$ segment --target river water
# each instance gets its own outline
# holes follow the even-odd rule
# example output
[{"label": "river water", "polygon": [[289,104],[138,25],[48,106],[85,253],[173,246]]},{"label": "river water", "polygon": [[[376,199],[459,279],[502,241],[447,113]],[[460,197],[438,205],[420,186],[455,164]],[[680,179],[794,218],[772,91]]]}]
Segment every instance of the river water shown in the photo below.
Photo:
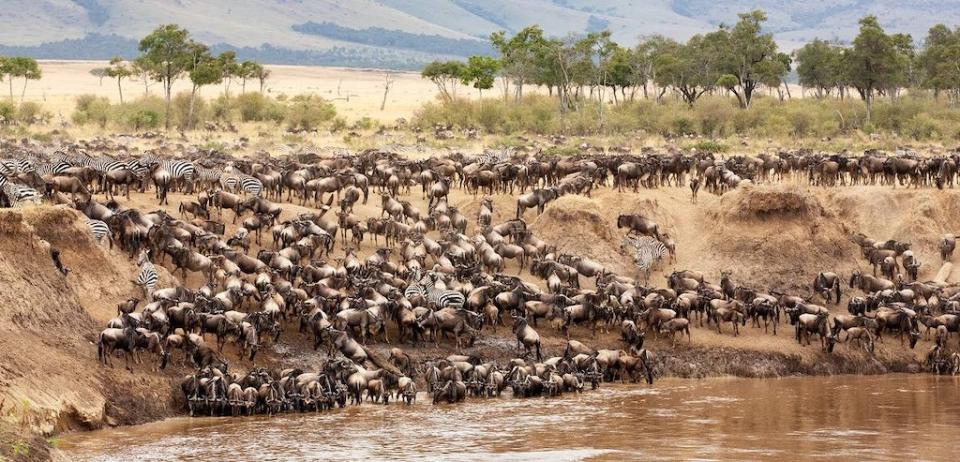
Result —
[{"label": "river water", "polygon": [[274,417],[214,418],[177,418],[151,424],[65,436],[60,446],[67,460],[128,461],[221,460],[241,461],[292,460],[491,460],[502,461],[655,460],[797,460],[802,459],[857,460],[960,460],[960,378],[919,375],[871,376],[843,376],[826,378],[661,380],[653,388],[637,385],[607,385],[596,391],[550,399],[469,399],[466,404],[433,406],[422,392],[417,405],[366,405],[318,414],[291,414]]}]

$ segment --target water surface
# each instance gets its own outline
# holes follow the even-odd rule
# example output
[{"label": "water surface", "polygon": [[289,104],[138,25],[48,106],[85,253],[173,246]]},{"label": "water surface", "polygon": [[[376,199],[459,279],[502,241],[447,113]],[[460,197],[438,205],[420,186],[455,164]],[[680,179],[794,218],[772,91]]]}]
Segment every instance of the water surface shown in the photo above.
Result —
[{"label": "water surface", "polygon": [[875,377],[845,376],[824,378],[661,380],[653,387],[634,385],[608,385],[596,391],[550,399],[469,399],[466,404],[433,406],[422,392],[417,405],[366,405],[317,414],[290,414],[272,417],[216,418],[177,418],[146,425],[68,435],[60,446],[71,461],[125,461],[226,460],[237,461],[294,460],[399,460],[596,461],[697,459],[702,460],[956,460],[960,459],[960,378],[919,375],[888,375]]}]

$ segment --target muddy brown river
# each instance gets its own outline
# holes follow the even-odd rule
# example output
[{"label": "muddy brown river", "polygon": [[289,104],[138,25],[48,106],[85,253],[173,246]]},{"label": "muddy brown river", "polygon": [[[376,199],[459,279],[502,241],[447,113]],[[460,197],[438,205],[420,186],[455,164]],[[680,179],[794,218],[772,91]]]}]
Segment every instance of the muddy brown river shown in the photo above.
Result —
[{"label": "muddy brown river", "polygon": [[796,460],[801,459],[850,460],[960,460],[960,378],[919,375],[843,376],[830,378],[661,380],[654,387],[609,385],[597,391],[551,399],[469,399],[466,404],[433,406],[422,392],[416,405],[366,405],[317,414],[291,414],[274,417],[222,418],[177,418],[147,425],[68,435],[60,446],[67,460],[127,461],[220,460],[242,461],[287,460],[492,460],[501,461],[656,460]]}]

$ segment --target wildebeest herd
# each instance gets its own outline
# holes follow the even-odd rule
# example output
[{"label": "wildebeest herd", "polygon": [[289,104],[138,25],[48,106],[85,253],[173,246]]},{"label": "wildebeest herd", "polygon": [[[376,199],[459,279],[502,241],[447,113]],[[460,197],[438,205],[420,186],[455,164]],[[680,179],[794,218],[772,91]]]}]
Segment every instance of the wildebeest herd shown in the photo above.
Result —
[{"label": "wildebeest herd", "polygon": [[[443,156],[421,161],[373,150],[331,157],[311,155],[256,160],[216,156],[174,157],[155,153],[126,158],[89,154],[76,147],[50,155],[23,148],[0,162],[3,204],[20,208],[43,200],[82,211],[96,241],[121,248],[137,263],[138,272],[129,276],[143,292],[116,307],[118,315],[98,337],[97,356],[105,363],[121,354],[128,367],[144,353],[156,355],[159,369],[174,361],[196,369],[180,383],[191,413],[241,414],[328,409],[365,400],[414,402],[420,383],[436,403],[461,401],[467,396],[497,396],[508,387],[516,397],[553,396],[610,380],[655,380],[658,356],[643,347],[647,333],[691,343],[693,328],[705,326],[737,336],[748,324],[776,336],[778,325],[789,321],[798,342],[807,346],[815,336],[827,354],[841,341],[874,355],[875,344],[891,333],[913,348],[923,328],[936,339],[926,365],[937,373],[957,373],[960,359],[946,344],[960,326],[960,286],[916,280],[920,263],[907,243],[852,236],[873,273],[855,272],[848,278],[827,270],[817,275],[810,288],[828,304],[839,304],[844,285],[863,294],[849,299],[848,314],[834,315],[808,298],[739,284],[725,271],[716,284],[698,270],[676,270],[666,274],[666,287],[650,286],[649,269],[675,255],[678,243],[650,217],[624,212],[615,224],[628,231],[622,250],[638,267],[637,275],[617,274],[585,255],[564,254],[534,234],[524,219],[562,195],[591,193],[595,188],[650,188],[689,185],[695,199],[700,186],[719,195],[744,181],[775,182],[789,176],[815,185],[874,184],[953,187],[959,156],[924,158],[908,153],[867,152],[858,157],[799,152],[720,159],[710,154],[587,155],[565,158],[522,153]],[[258,352],[286,335],[302,336],[325,353],[317,368],[273,370],[254,366]],[[517,359],[483,358],[475,343],[508,323],[515,337]],[[152,191],[162,206],[172,191],[187,194],[174,213],[124,206],[117,193],[129,198],[130,190]],[[594,339],[599,331],[619,330],[622,346],[598,350],[570,338],[572,330],[585,328]],[[476,197],[479,210],[470,218],[447,200],[452,188]],[[495,195],[516,195],[516,210],[508,220],[494,224]],[[559,355],[544,354],[541,321],[568,342]],[[159,289],[161,265],[184,277],[200,275],[193,289],[183,282]],[[455,353],[427,360],[414,349],[442,343]],[[229,343],[235,346],[240,364],[251,364],[246,373],[229,366],[222,349]],[[354,208],[373,199],[381,214],[362,218]],[[367,345],[411,345],[412,351],[391,347],[388,359]],[[948,234],[941,245],[941,258],[950,259],[956,241]],[[409,201],[418,194],[427,203],[424,211]],[[306,207],[305,213],[291,213],[282,203]],[[359,249],[372,243],[373,250],[362,256]],[[518,275],[504,272],[512,260]]]}]

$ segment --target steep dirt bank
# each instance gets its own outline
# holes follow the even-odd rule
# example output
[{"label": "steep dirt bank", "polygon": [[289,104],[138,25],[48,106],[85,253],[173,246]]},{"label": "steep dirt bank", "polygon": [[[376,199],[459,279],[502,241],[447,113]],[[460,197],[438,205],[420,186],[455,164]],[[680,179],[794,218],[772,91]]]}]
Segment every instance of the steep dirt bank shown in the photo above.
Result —
[{"label": "steep dirt bank", "polygon": [[[128,280],[133,268],[125,257],[97,248],[76,211],[47,207],[22,210],[0,210],[0,368],[0,399],[3,403],[0,424],[4,444],[0,453],[25,457],[46,454],[46,441],[31,435],[48,435],[65,431],[97,428],[105,424],[137,423],[172,414],[170,374],[156,374],[139,367],[136,373],[117,374],[96,363],[94,341],[110,311],[132,286]],[[66,279],[55,269],[47,249],[50,244],[62,250],[64,263],[74,271]]]},{"label": "steep dirt bank", "polygon": [[[154,373],[150,364],[137,365],[132,373],[119,367],[107,368],[96,362],[94,341],[105,322],[114,316],[117,302],[140,293],[129,281],[137,271],[127,255],[95,245],[76,211],[47,207],[22,211],[0,210],[0,399],[5,403],[0,414],[0,455],[11,456],[13,446],[22,442],[34,457],[45,458],[47,443],[42,435],[151,420],[180,413],[176,382],[188,370],[179,366],[179,351],[167,372]],[[748,186],[719,197],[703,193],[698,204],[690,204],[687,189],[642,190],[636,193],[598,189],[591,197],[567,196],[553,202],[539,218],[531,210],[524,216],[537,235],[562,250],[596,259],[612,270],[635,276],[629,257],[618,248],[625,230],[615,228],[618,213],[642,213],[652,216],[678,242],[677,264],[665,264],[650,282],[662,285],[662,275],[676,268],[698,269],[717,282],[720,270],[731,270],[736,281],[762,289],[781,288],[805,295],[816,271],[831,270],[845,274],[863,264],[848,234],[860,231],[878,239],[910,239],[922,261],[921,278],[931,278],[940,264],[935,245],[942,232],[955,231],[960,218],[960,192],[866,187],[827,189],[784,186]],[[924,341],[913,351],[902,349],[894,339],[878,347],[876,359],[844,344],[832,355],[822,354],[817,346],[798,346],[788,325],[781,324],[777,337],[749,327],[738,337],[703,328],[694,328],[692,343],[680,342],[674,350],[668,342],[651,338],[647,345],[661,357],[663,375],[686,377],[725,375],[769,377],[803,374],[868,373],[916,370],[915,361],[930,344]],[[258,366],[314,366],[324,357],[313,352],[311,342],[290,325],[279,343],[258,357]],[[500,361],[516,356],[516,342],[506,327],[494,334],[489,331],[467,352]],[[570,336],[596,348],[620,348],[616,333],[601,334],[594,340],[586,330],[574,329]],[[565,339],[545,322],[536,327],[544,338],[544,355],[561,354]],[[40,238],[61,249],[64,263],[74,271],[65,279],[54,268]],[[515,197],[495,195],[495,223],[514,217]],[[453,347],[443,342],[439,347],[405,348],[420,360],[446,356]],[[473,223],[478,199],[455,191],[450,198]],[[127,205],[153,211],[155,202],[152,193],[137,195]],[[362,217],[380,214],[375,195],[369,204],[356,207]],[[248,369],[249,362],[240,363],[228,346],[231,368]],[[288,218],[305,208],[285,204],[282,218]],[[407,198],[423,211],[427,207],[416,191]],[[172,195],[167,210],[174,213],[183,195]],[[367,240],[359,251],[364,256],[373,250],[373,243]],[[200,286],[200,278],[192,274],[186,281],[190,287]],[[372,349],[384,355],[390,346],[375,345]],[[235,229],[227,212],[228,233]],[[506,272],[517,273],[512,262]],[[525,270],[522,278],[533,280]]]}]

